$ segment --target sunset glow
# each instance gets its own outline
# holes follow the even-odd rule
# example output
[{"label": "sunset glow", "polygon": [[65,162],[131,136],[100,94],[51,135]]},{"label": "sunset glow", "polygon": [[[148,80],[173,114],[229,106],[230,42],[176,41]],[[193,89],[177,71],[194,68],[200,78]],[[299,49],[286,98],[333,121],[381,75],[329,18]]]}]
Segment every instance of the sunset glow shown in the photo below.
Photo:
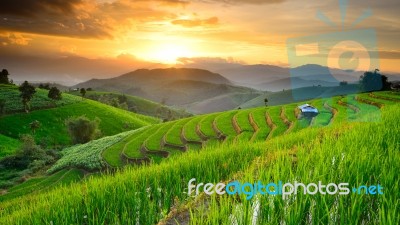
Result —
[{"label": "sunset glow", "polygon": [[[77,0],[54,3],[42,0],[34,4],[30,2],[24,7],[18,8],[10,7],[8,1],[0,3],[0,50],[3,54],[1,60],[10,66],[5,65],[18,75],[20,66],[14,66],[7,62],[11,58],[28,60],[32,56],[46,58],[75,57],[94,60],[98,59],[118,62],[117,70],[114,75],[137,68],[146,67],[153,63],[169,65],[180,63],[179,58],[192,58],[191,62],[203,62],[206,57],[209,61],[222,60],[239,62],[243,64],[267,64],[283,66],[289,66],[286,45],[287,39],[292,38],[358,29],[371,28],[377,31],[378,44],[376,49],[379,53],[381,71],[394,72],[400,71],[400,49],[397,42],[400,32],[399,16],[395,6],[397,1],[391,0],[380,3],[373,1],[349,1],[345,21],[342,26],[339,6],[337,0],[322,3],[308,2],[306,8],[302,7],[304,3],[296,1],[279,0],[247,1],[238,0],[226,1],[179,1],[161,0],[141,1],[119,0]],[[352,25],[370,7],[372,14],[356,25]],[[320,10],[334,25],[330,25],[316,17]],[[120,55],[130,54],[131,61],[126,57],[120,62]],[[106,71],[90,72],[101,76]]]}]

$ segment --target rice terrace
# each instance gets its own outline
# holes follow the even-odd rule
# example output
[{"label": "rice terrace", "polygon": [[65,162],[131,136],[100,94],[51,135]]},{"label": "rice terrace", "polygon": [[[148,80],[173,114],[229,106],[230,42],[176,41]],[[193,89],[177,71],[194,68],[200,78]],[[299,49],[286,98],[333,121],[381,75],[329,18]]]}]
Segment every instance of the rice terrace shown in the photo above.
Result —
[{"label": "rice terrace", "polygon": [[[386,91],[357,94],[308,101],[321,112],[314,118],[299,117],[301,102],[275,106],[250,108],[188,117],[163,123],[159,120],[133,114],[126,115],[137,127],[123,132],[106,128],[110,131],[117,134],[62,149],[60,159],[48,168],[45,174],[32,178],[8,189],[0,196],[1,206],[1,224],[135,224],[168,224],[175,220],[188,221],[192,224],[215,224],[235,218],[239,224],[250,224],[254,219],[255,204],[260,204],[257,218],[258,224],[274,224],[284,221],[291,223],[298,221],[313,223],[336,223],[355,224],[364,221],[382,221],[386,224],[396,224],[399,220],[398,205],[399,194],[397,190],[399,182],[396,166],[399,159],[399,106],[400,96],[398,92]],[[225,181],[230,179],[247,180],[295,180],[306,182],[316,177],[321,180],[355,182],[365,184],[378,182],[385,187],[385,195],[379,196],[320,196],[316,197],[297,195],[287,200],[268,197],[246,201],[244,195],[238,195],[234,198],[211,196],[187,197],[187,177],[195,177],[212,182]],[[4,116],[0,121],[26,121],[36,118],[35,113],[49,115],[46,120],[52,120],[48,110],[57,110],[61,113],[84,104],[98,104],[88,99],[83,100],[64,93],[64,99],[71,99],[71,103],[49,109],[35,110],[28,114],[18,113]],[[10,130],[1,137],[13,140],[17,131]],[[356,210],[346,211],[348,204],[357,204]],[[377,116],[372,123],[362,122]],[[373,177],[368,175],[370,171],[375,171]],[[374,161],[377,157],[385,164]],[[18,116],[18,120],[8,118]]]},{"label": "rice terrace", "polygon": [[320,1],[265,0],[139,0],[0,0],[0,225],[400,225],[400,13],[400,1],[346,0]]}]

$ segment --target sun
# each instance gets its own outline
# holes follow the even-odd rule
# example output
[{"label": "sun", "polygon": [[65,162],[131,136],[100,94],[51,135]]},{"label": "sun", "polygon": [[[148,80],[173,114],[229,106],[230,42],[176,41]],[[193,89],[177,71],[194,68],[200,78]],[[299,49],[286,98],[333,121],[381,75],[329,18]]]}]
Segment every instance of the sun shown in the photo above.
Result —
[{"label": "sun", "polygon": [[153,61],[155,61],[166,64],[175,64],[177,63],[177,59],[181,57],[189,57],[192,55],[190,51],[186,46],[174,44],[166,44],[168,45],[163,45],[158,47],[155,49],[150,53],[148,58],[152,60]]}]

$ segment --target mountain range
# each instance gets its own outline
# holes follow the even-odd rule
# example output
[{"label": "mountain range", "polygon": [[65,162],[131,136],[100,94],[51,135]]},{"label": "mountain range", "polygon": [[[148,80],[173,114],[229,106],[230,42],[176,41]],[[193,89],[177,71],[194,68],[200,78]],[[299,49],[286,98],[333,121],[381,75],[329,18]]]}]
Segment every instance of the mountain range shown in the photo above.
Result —
[{"label": "mountain range", "polygon": [[[175,68],[141,69],[112,78],[104,79],[92,79],[74,86],[72,88],[90,88],[100,91],[109,91],[129,94],[141,97],[172,106],[184,108],[190,112],[198,114],[232,109],[242,105],[251,100],[272,92],[283,92],[290,89],[321,87],[328,87],[334,89],[339,86],[339,82],[346,81],[350,84],[358,83],[359,77],[364,73],[360,72],[347,71],[309,64],[291,69],[276,66],[264,65],[237,65],[212,72],[207,70],[194,68]],[[397,80],[398,76],[389,76],[389,80]]]}]

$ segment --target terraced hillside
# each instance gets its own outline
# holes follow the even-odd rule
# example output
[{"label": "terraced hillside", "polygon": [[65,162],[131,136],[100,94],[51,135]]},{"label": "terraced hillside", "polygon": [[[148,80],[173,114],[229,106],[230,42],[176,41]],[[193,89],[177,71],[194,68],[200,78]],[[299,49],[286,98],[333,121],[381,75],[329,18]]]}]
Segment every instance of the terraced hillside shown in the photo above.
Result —
[{"label": "terraced hillside", "polygon": [[[399,134],[400,106],[397,101],[382,102],[380,98],[374,98],[374,93],[318,100],[314,104],[326,108],[321,116],[307,121],[297,120],[295,105],[288,105],[248,110],[238,110],[195,117],[188,119],[147,127],[118,136],[115,140],[119,148],[113,148],[119,157],[125,151],[133,156],[152,159],[152,155],[140,149],[158,147],[159,151],[168,151],[163,141],[168,140],[182,146],[186,144],[187,138],[205,146],[201,151],[192,151],[188,148],[186,153],[164,160],[160,163],[139,167],[128,167],[111,175],[105,175],[67,186],[57,187],[45,193],[27,196],[0,202],[0,224],[205,224],[379,224],[400,224],[399,203],[400,193]],[[241,183],[261,181],[314,183],[320,180],[323,184],[347,182],[353,187],[380,184],[384,189],[384,195],[355,194],[341,195],[307,195],[300,193],[288,196],[256,195],[248,199],[249,193],[222,196],[201,194],[196,198],[188,196],[188,180],[195,178],[196,182],[227,183],[235,179]],[[372,110],[378,102],[381,108],[380,121],[371,123],[345,122],[350,120],[369,117],[363,110]],[[247,134],[242,138],[235,138],[246,132],[254,134],[251,138],[260,140],[249,143]],[[208,148],[210,139],[228,143]],[[383,97],[395,99],[400,95],[386,91]],[[181,126],[181,141],[167,136],[178,133]],[[100,159],[100,146],[109,141],[95,143],[98,147],[95,155]],[[307,123],[310,129],[301,129]],[[140,148],[136,151],[128,146]],[[84,149],[89,151],[90,143]],[[248,125],[244,118],[248,117]]]},{"label": "terraced hillside", "polygon": [[[342,96],[326,99],[317,99],[308,102],[319,109],[319,114],[313,118],[299,118],[299,113],[297,106],[305,102],[280,106],[264,107],[250,109],[230,111],[203,115],[146,127],[130,134],[105,149],[103,145],[101,150],[91,147],[90,142],[87,148],[92,149],[93,153],[86,151],[88,155],[93,154],[97,155],[102,151],[102,157],[96,157],[97,163],[90,170],[108,167],[119,167],[129,164],[135,164],[148,163],[152,161],[159,162],[162,158],[188,151],[201,149],[203,146],[244,141],[265,141],[286,134],[298,131],[307,127],[321,127],[349,121],[377,121],[380,115],[379,107],[395,104],[399,94],[392,92],[383,92],[383,93]],[[69,166],[77,166],[73,160],[80,156],[75,155],[70,162],[65,162],[65,157],[52,168],[61,169],[60,162],[66,163]],[[379,94],[387,99],[377,98]]]}]

